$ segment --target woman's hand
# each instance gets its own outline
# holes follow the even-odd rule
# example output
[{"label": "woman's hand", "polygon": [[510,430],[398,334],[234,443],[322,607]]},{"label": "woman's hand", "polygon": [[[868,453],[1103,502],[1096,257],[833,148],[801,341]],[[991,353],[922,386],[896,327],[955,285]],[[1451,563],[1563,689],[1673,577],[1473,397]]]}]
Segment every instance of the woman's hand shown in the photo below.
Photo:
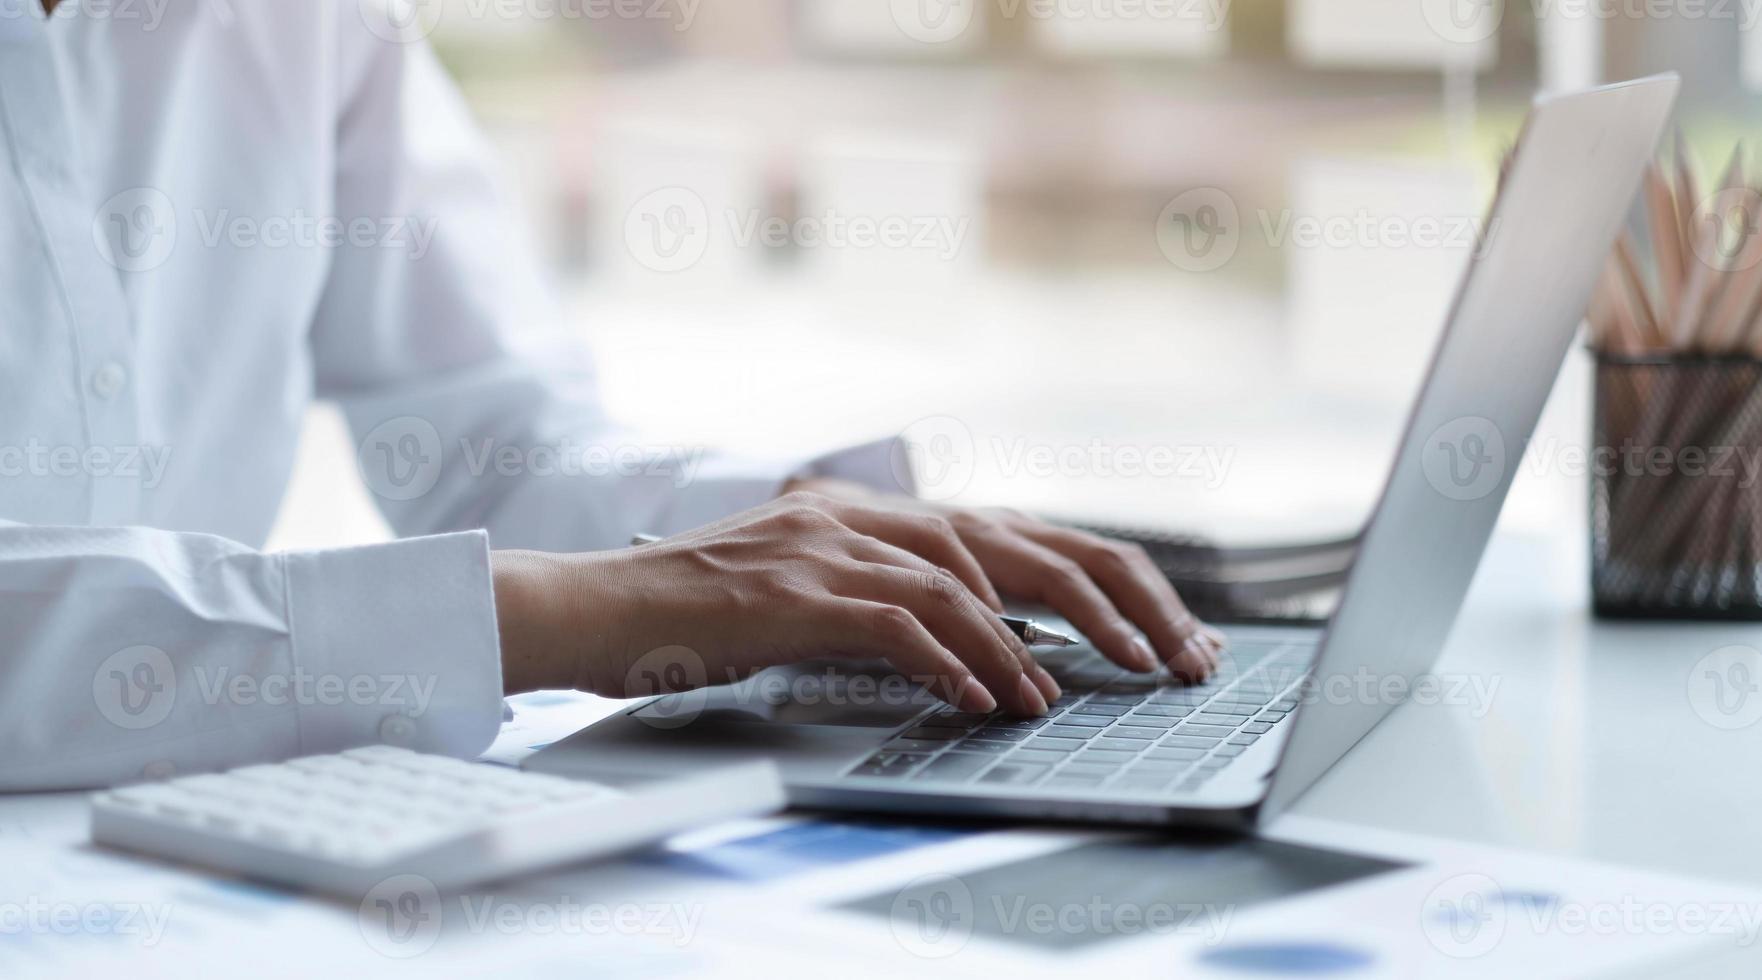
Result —
[{"label": "woman's hand", "polygon": [[[962,710],[1039,715],[1062,692],[1002,621],[998,589],[1053,606],[1112,659],[1131,670],[1150,671],[1160,662],[1192,680],[1212,670],[1221,639],[1193,618],[1141,551],[1004,512],[930,512],[883,497],[849,501],[800,491],[710,526],[639,548],[577,556],[498,551],[493,560],[507,690],[572,687],[616,698],[738,680],[764,667],[835,655],[883,659]],[[683,648],[694,669],[674,672],[658,691],[652,654]],[[1134,622],[1149,634],[1153,648],[1137,638]]]},{"label": "woman's hand", "polygon": [[963,710],[1041,715],[1060,689],[996,615],[1002,606],[976,562],[944,519],[808,495],[792,494],[724,521],[644,547],[578,556],[499,551],[494,557],[495,590],[502,638],[505,686],[511,691],[570,686],[613,698],[658,693],[644,656],[665,648],[685,648],[695,662],[675,686],[729,683],[764,667],[835,655],[883,659]]}]

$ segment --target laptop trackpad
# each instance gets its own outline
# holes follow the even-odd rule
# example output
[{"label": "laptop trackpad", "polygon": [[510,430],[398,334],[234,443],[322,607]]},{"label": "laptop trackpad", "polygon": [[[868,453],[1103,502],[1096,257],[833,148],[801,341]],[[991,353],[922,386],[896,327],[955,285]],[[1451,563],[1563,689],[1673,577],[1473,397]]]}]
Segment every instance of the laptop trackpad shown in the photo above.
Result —
[{"label": "laptop trackpad", "polygon": [[884,664],[839,661],[810,663],[767,669],[740,683],[665,696],[633,712],[633,717],[660,726],[738,724],[890,729],[900,727],[940,701],[914,682]]}]

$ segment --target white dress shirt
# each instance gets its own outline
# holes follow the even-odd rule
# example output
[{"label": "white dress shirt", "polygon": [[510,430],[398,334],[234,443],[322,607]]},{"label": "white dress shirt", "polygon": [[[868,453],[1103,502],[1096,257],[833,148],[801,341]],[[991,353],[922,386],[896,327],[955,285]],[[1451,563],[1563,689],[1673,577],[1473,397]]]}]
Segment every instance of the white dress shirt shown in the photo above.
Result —
[{"label": "white dress shirt", "polygon": [[[889,464],[871,448],[795,468],[644,445],[612,428],[595,405],[593,375],[577,351],[516,349],[515,330],[543,317],[525,250],[508,238],[468,112],[426,46],[397,40],[376,0],[181,0],[168,4],[65,0],[52,17],[31,0],[0,8],[0,638],[0,790],[88,786],[385,742],[468,757],[488,746],[503,714],[488,546],[570,551],[622,547],[634,531],[671,533],[765,501],[794,475],[885,475]],[[303,417],[315,397],[340,402],[360,443],[361,472],[402,541],[377,546],[283,555],[260,552],[287,482]]]}]

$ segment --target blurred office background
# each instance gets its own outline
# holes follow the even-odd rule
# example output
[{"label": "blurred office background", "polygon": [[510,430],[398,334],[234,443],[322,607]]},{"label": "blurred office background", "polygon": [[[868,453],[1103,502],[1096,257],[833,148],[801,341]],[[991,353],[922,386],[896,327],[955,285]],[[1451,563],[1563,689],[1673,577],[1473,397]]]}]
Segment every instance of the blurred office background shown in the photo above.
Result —
[{"label": "blurred office background", "polygon": [[[1755,3],[1526,0],[841,0],[421,0],[419,23],[463,87],[496,149],[515,205],[558,296],[565,327],[597,352],[612,410],[658,437],[780,456],[902,432],[918,437],[944,497],[1100,519],[1224,529],[1233,538],[1349,529],[1366,515],[1492,191],[1497,165],[1534,93],[1674,69],[1686,75],[1681,124],[1710,171],[1757,114],[1762,32],[1748,21]],[[317,414],[275,543],[300,547],[383,536],[366,495],[352,484],[354,449],[332,413]],[[1537,527],[1583,518],[1580,491],[1543,462],[1522,474],[1507,521]],[[1556,394],[1541,439],[1582,446],[1588,383],[1578,354]]]}]

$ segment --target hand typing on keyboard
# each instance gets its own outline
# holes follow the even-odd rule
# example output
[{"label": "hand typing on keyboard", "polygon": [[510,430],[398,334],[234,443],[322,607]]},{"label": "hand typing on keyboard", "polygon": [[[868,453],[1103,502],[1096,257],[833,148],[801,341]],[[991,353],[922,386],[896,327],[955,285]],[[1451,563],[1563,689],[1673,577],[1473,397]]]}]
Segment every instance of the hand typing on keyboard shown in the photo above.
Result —
[{"label": "hand typing on keyboard", "polygon": [[643,696],[735,682],[765,667],[834,655],[885,660],[955,707],[972,712],[1042,716],[1063,690],[1000,620],[1001,593],[1048,605],[1072,623],[1113,665],[1144,674],[1165,666],[1181,679],[1201,680],[1216,668],[1223,637],[1193,617],[1141,549],[1007,512],[929,511],[916,502],[818,485],[853,499],[797,492],[724,521],[640,548],[580,555],[497,552],[494,561],[496,602],[509,692],[569,686],[612,697]]}]

